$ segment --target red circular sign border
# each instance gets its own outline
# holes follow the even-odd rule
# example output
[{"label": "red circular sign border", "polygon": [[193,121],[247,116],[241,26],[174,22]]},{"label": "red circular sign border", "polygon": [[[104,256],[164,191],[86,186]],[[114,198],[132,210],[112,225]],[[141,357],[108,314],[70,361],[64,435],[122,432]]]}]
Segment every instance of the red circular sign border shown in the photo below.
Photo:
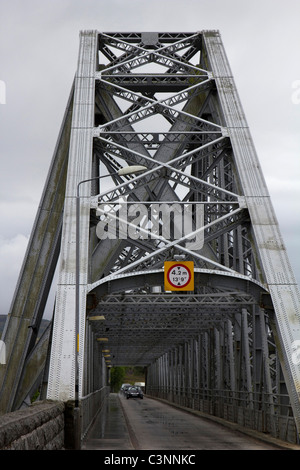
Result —
[{"label": "red circular sign border", "polygon": [[[167,272],[167,279],[169,283],[171,286],[176,288],[179,289],[186,287],[191,281],[192,277],[192,274],[190,270],[185,264],[177,263],[173,265],[172,265]],[[170,281],[169,277],[169,273],[172,268],[173,270],[175,266],[176,267],[179,266],[183,267],[188,271],[189,277],[188,281],[183,285],[181,286],[177,286]]]}]

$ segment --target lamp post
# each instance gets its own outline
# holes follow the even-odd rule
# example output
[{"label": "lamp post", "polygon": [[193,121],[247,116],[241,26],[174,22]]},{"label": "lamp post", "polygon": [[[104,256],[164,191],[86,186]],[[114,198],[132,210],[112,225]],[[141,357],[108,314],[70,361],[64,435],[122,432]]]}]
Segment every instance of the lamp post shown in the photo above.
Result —
[{"label": "lamp post", "polygon": [[131,174],[140,173],[146,171],[148,168],[144,166],[136,165],[121,168],[121,169],[116,172],[80,181],[77,185],[76,200],[76,245],[75,290],[75,329],[76,333],[75,340],[75,408],[79,408],[79,328],[80,306],[79,304],[80,300],[80,229],[80,185],[84,183],[115,175],[123,176]]}]

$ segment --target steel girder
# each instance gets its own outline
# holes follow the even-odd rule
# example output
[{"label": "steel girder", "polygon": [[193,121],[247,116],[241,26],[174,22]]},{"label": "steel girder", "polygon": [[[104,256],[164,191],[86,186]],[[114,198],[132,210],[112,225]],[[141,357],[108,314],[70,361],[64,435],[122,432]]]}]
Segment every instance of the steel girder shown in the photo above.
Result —
[{"label": "steel girder", "polygon": [[131,274],[124,274],[121,279],[117,277],[112,278],[109,283],[101,282],[93,290],[89,300],[88,310],[90,311],[88,318],[99,341],[104,343],[106,349],[110,348],[112,364],[125,365],[132,364],[145,366],[151,364],[158,356],[195,336],[195,332],[206,331],[229,320],[234,321],[235,316],[240,314],[243,308],[251,309],[253,305],[259,304],[261,296],[266,290],[258,283],[253,283],[249,289],[248,280],[245,276],[237,277],[231,274],[210,270],[201,270],[195,273],[196,288],[194,293],[165,293],[161,287],[163,283],[163,270],[142,271]]},{"label": "steel girder", "polygon": [[[232,319],[228,318],[213,326],[198,330],[198,335],[173,348],[154,361],[148,369],[147,380],[147,389],[148,393],[159,396],[214,414],[232,421],[247,422],[249,427],[269,432],[278,437],[278,431],[274,418],[278,409],[282,407],[281,412],[283,416],[288,414],[288,408],[284,402],[284,397],[279,395],[275,391],[277,386],[276,367],[278,361],[272,336],[266,329],[267,320],[261,310],[253,307],[251,312],[243,308],[240,313],[234,315]],[[238,419],[237,415],[243,416],[243,420]],[[261,418],[264,414],[265,424]]]},{"label": "steel girder", "polygon": [[[191,380],[198,384],[201,375],[214,375],[214,383],[231,388],[270,392],[281,386],[269,364],[274,346],[281,365],[276,367],[283,375],[299,430],[299,367],[295,359],[295,347],[300,339],[299,293],[280,234],[277,222],[241,106],[219,33],[215,31],[188,33],[106,33],[84,30],[81,34],[78,65],[68,121],[62,125],[62,139],[68,146],[68,169],[63,173],[66,181],[59,194],[63,199],[63,223],[60,250],[60,265],[53,328],[47,394],[48,398],[66,400],[74,397],[75,361],[75,201],[77,184],[85,180],[94,179],[81,186],[79,362],[80,397],[93,390],[92,363],[103,348],[100,340],[96,350],[91,344],[92,339],[104,339],[111,356],[111,365],[137,364],[149,367],[149,378],[158,360],[164,370],[170,358],[193,346],[189,369],[198,371]],[[179,259],[195,261],[195,292],[182,294],[164,292],[163,261]],[[183,210],[190,209],[189,230],[179,233],[174,212],[170,212],[168,237],[165,232],[167,221],[162,216],[163,204],[174,209],[174,203]],[[144,165],[149,170],[137,176],[121,176],[116,172],[125,165]],[[234,359],[233,350],[239,334],[245,347],[238,363]],[[110,223],[99,238],[98,226],[108,214]],[[50,246],[61,232],[59,222],[50,238]],[[214,344],[214,362],[207,353],[209,344]],[[145,219],[136,219],[142,204]],[[53,193],[52,186],[46,182],[45,193]],[[259,336],[262,347],[258,346],[257,331],[266,331]],[[194,350],[206,352],[199,360]],[[198,207],[202,218],[199,226]],[[32,256],[30,248],[26,260]],[[32,273],[26,268],[26,276]]]},{"label": "steel girder", "polygon": [[63,212],[70,140],[71,123],[73,106],[73,86],[72,88],[65,114],[45,185],[23,263],[2,336],[6,349],[6,364],[0,365],[0,414],[20,408],[27,398],[35,394],[44,374],[47,351],[47,342],[44,337],[39,337],[40,327],[50,290],[60,251]]},{"label": "steel girder", "polygon": [[[126,197],[133,201],[155,202],[162,201],[202,203],[204,208],[204,246],[199,250],[188,250],[184,239],[169,241],[154,237],[140,230],[140,238],[126,241],[102,240],[95,245],[89,291],[96,305],[89,313],[95,316],[102,314],[106,319],[93,322],[95,335],[108,337],[113,365],[131,363],[148,365],[155,361],[155,356],[162,355],[195,337],[197,332],[217,330],[230,322],[237,328],[237,318],[246,318],[266,306],[270,308],[264,318],[266,332],[273,326],[272,337],[276,342],[280,357],[286,356],[281,365],[287,382],[294,411],[299,417],[298,370],[292,360],[293,350],[287,337],[293,337],[293,348],[299,339],[299,292],[289,264],[268,193],[218,32],[211,31],[194,34],[184,34],[178,41],[178,34],[168,35],[168,41],[163,35],[141,33],[138,40],[131,38],[129,42],[122,34],[101,34],[99,50],[108,59],[96,76],[97,127],[94,132],[94,148],[100,162],[111,172],[121,164],[142,164],[148,166],[149,171],[131,184],[120,184],[96,197],[94,205]],[[178,254],[192,260],[199,271],[196,297],[190,296],[190,303],[178,302],[179,296],[164,293],[162,276],[156,285],[128,286],[123,274],[138,271],[143,280],[143,271],[162,269],[164,260],[174,259]],[[250,283],[258,282],[263,288],[260,299],[250,300],[243,305],[245,298],[235,293],[236,279],[231,278],[231,291],[226,291],[227,306],[218,287],[202,291],[204,272],[209,269],[245,276]],[[247,364],[238,371],[232,361],[227,358],[230,369],[249,390],[257,387],[258,353],[250,355],[245,352],[243,357]],[[270,394],[274,389],[274,376],[269,367],[269,350],[265,347],[261,359],[265,377],[258,385]],[[98,296],[99,285],[110,284],[116,279],[123,294],[112,302],[111,295]],[[243,328],[244,344],[253,344],[250,332]],[[287,320],[291,316],[296,327],[291,329]],[[268,343],[269,335],[263,335],[264,344]],[[110,257],[105,256],[109,249]]]}]

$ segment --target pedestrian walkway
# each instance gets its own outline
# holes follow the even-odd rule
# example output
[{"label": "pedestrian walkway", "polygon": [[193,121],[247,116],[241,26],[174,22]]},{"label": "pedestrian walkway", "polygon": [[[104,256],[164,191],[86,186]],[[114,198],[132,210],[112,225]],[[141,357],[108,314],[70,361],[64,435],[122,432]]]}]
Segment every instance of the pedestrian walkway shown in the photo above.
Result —
[{"label": "pedestrian walkway", "polygon": [[82,446],[82,450],[97,450],[95,449],[104,450],[132,450],[133,448],[130,439],[125,419],[122,410],[118,394],[110,393],[105,409],[98,415],[94,424]]}]

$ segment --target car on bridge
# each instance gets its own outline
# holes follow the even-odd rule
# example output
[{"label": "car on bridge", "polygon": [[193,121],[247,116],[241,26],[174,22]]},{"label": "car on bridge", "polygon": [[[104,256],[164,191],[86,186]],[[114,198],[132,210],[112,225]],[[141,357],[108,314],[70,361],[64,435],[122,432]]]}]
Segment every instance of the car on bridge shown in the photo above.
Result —
[{"label": "car on bridge", "polygon": [[132,384],[125,383],[124,385],[123,383],[120,389],[120,392],[124,394],[125,395],[128,388],[133,386],[132,385]]},{"label": "car on bridge", "polygon": [[125,394],[127,399],[131,398],[135,398],[139,397],[139,398],[143,399],[143,393],[140,387],[134,386],[130,386],[125,392]]},{"label": "car on bridge", "polygon": [[145,389],[145,382],[135,382],[134,385],[136,387],[142,388],[141,389],[144,393]]}]

